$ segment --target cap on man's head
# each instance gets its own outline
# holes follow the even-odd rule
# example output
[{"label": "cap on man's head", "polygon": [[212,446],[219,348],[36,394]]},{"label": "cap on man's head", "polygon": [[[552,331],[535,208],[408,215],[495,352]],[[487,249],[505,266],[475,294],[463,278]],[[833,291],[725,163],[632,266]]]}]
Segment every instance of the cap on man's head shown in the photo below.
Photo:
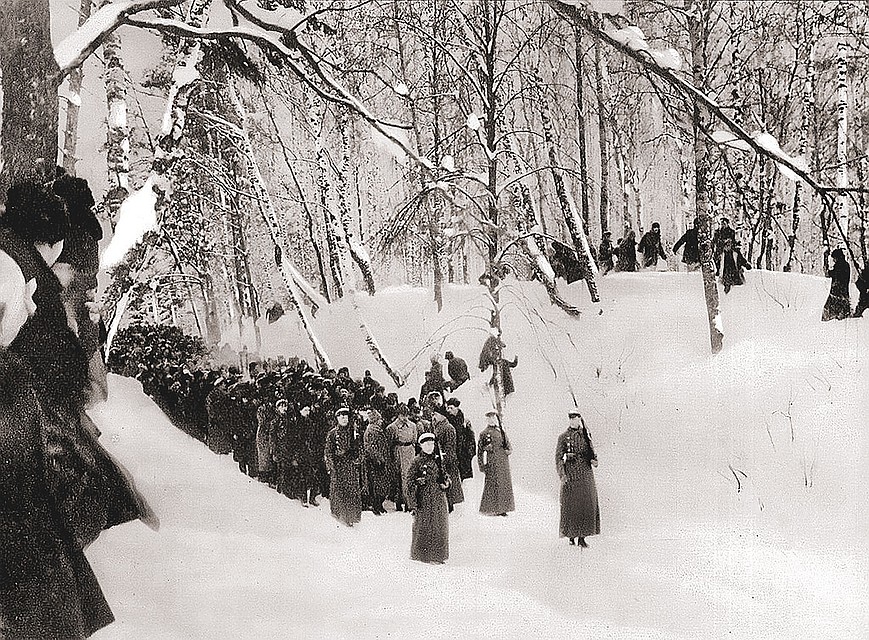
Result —
[{"label": "cap on man's head", "polygon": [[455,406],[455,407],[459,407],[461,403],[460,400],[454,397],[451,397],[446,401],[446,405]]},{"label": "cap on man's head", "polygon": [[497,410],[491,409],[487,411],[486,411],[484,415],[487,417],[491,415],[498,416],[499,416],[499,414]]},{"label": "cap on man's head", "polygon": [[421,434],[418,438],[418,444],[422,445],[423,444],[430,441],[433,442],[435,441],[435,435],[430,432],[426,432]]},{"label": "cap on man's head", "polygon": [[448,350],[445,354],[445,359],[449,360],[453,358],[454,356],[453,352],[449,351]]},{"label": "cap on man's head", "polygon": [[571,418],[577,417],[581,417],[581,412],[577,409],[573,409],[569,411],[568,412],[568,417]]},{"label": "cap on man's head", "polygon": [[349,407],[341,407],[335,411],[335,415],[338,416],[345,415],[349,416],[350,412],[350,411]]}]

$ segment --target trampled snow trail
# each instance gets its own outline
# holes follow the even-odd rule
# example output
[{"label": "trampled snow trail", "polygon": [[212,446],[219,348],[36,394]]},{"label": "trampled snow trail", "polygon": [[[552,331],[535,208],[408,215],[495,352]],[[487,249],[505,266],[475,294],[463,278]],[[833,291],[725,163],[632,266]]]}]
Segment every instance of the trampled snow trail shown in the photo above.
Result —
[{"label": "trampled snow trail", "polygon": [[[745,286],[724,296],[725,350],[712,361],[706,355],[705,318],[697,274],[649,273],[618,275],[601,280],[604,314],[572,321],[547,307],[545,292],[517,284],[504,296],[517,301],[505,314],[507,346],[518,354],[517,392],[509,401],[505,420],[515,448],[512,460],[518,510],[505,519],[479,516],[480,478],[465,483],[466,500],[451,517],[451,558],[445,567],[410,562],[410,515],[394,512],[378,518],[366,512],[360,525],[346,530],[330,518],[327,504],[308,510],[240,474],[229,456],[218,456],[170,425],[134,381],[112,377],[110,402],[94,415],[106,446],[127,466],[163,521],[158,534],[135,522],[106,532],[87,552],[118,620],[96,638],[448,638],[852,638],[869,636],[867,547],[869,455],[866,405],[868,321],[817,323],[827,283],[817,278],[752,271]],[[573,404],[565,382],[569,380],[594,436],[601,464],[597,472],[603,531],[584,552],[557,538],[557,491],[553,455],[555,436],[566,426],[565,409]],[[452,288],[440,317],[420,290],[389,290],[365,302],[364,312],[387,353],[406,362],[441,324],[467,313],[480,299],[476,288]],[[326,310],[317,321],[336,363],[349,363],[355,376],[368,367],[385,382],[363,347],[355,351],[339,313]],[[473,364],[484,334],[468,328],[425,350],[411,378],[419,382],[430,352],[450,348]],[[479,374],[458,394],[478,432],[486,402],[483,378]],[[274,351],[306,353],[288,327],[271,327]],[[554,326],[529,326],[523,300],[530,295]],[[583,306],[580,282],[568,292]],[[452,326],[477,326],[463,318]]]}]

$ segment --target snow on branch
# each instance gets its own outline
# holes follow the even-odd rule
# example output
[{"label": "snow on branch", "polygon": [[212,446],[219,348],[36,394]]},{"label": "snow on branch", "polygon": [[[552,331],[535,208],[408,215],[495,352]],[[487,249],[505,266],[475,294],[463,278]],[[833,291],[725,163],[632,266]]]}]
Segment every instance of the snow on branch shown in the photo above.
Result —
[{"label": "snow on branch", "polygon": [[154,188],[156,177],[152,174],[143,186],[127,197],[121,205],[117,224],[111,241],[104,251],[100,259],[100,268],[109,269],[119,264],[124,258],[129,250],[136,246],[145,234],[156,227],[157,221],[156,205],[158,200]]},{"label": "snow on branch", "polygon": [[[729,128],[734,138],[726,143],[734,147],[733,140],[738,139],[757,153],[776,162],[780,170],[789,172],[794,178],[798,178],[822,196],[827,196],[832,193],[842,193],[865,190],[863,188],[843,187],[822,184],[812,177],[801,161],[782,152],[777,142],[773,144],[763,136],[754,137],[722,110],[715,100],[686,80],[677,75],[669,63],[674,61],[665,52],[654,52],[649,49],[641,30],[635,27],[629,27],[616,30],[604,30],[585,12],[577,8],[577,4],[594,9],[592,1],[584,2],[577,0],[545,0],[555,11],[599,40],[620,51],[663,80],[671,87],[677,89],[693,101],[706,107],[712,115]],[[715,134],[722,138],[722,134]]]},{"label": "snow on branch", "polygon": [[54,55],[60,69],[61,78],[65,76],[73,69],[82,64],[102,43],[106,36],[123,24],[131,16],[144,11],[159,8],[168,8],[182,4],[185,0],[121,0],[103,6],[95,12],[76,30],[54,47]]},{"label": "snow on branch", "polygon": [[133,26],[163,31],[186,37],[217,40],[229,38],[239,38],[250,41],[281,54],[284,61],[297,77],[304,82],[325,100],[343,105],[365,120],[380,134],[390,142],[398,147],[410,158],[428,171],[434,170],[433,162],[422,157],[386,123],[376,116],[340,82],[315,63],[317,74],[326,87],[322,87],[303,69],[302,65],[311,63],[310,58],[304,62],[298,61],[296,57],[305,53],[303,46],[296,42],[293,47],[287,46],[280,35],[253,24],[241,25],[224,29],[195,27],[176,20],[159,18],[151,18],[146,20],[126,19],[127,23]]}]

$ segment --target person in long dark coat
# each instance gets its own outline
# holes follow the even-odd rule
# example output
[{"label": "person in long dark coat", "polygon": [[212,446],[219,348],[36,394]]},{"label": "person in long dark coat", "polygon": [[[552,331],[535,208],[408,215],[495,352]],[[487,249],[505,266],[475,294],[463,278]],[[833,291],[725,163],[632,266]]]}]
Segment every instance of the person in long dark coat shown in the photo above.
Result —
[{"label": "person in long dark coat", "polygon": [[505,516],[515,508],[509,459],[512,449],[509,440],[501,427],[500,417],[496,411],[490,411],[486,413],[487,427],[481,432],[478,442],[478,464],[480,469],[485,475],[485,479],[480,508],[481,514]]},{"label": "person in long dark coat", "polygon": [[841,248],[836,248],[830,255],[834,262],[832,268],[827,267],[828,260],[825,253],[825,268],[827,277],[831,279],[830,292],[822,312],[822,321],[836,320],[848,318],[851,314],[850,295],[850,266],[846,260],[844,252]]},{"label": "person in long dark coat", "polygon": [[342,407],[335,412],[337,425],[331,429],[327,435],[324,456],[327,469],[331,478],[330,489],[330,505],[332,516],[349,526],[361,521],[362,501],[360,482],[360,462],[361,444],[355,433],[355,426],[350,423],[350,408]]},{"label": "person in long dark coat", "polygon": [[682,261],[687,267],[688,271],[694,271],[699,268],[700,264],[699,243],[698,238],[699,218],[695,218],[693,222],[693,226],[682,235],[673,246],[673,253],[676,253],[684,246]]},{"label": "person in long dark coat", "polygon": [[630,227],[626,227],[623,237],[619,240],[615,252],[617,256],[617,267],[618,271],[625,271],[632,272],[636,271],[638,266],[637,259],[636,234]]},{"label": "person in long dark coat", "polygon": [[396,419],[388,425],[387,432],[391,446],[394,484],[393,495],[397,510],[401,510],[405,503],[406,483],[407,473],[414,458],[417,441],[417,425],[409,419],[407,406],[403,403],[398,405]]},{"label": "person in long dark coat", "polygon": [[392,485],[392,468],[389,462],[390,447],[388,436],[382,423],[382,417],[376,409],[369,410],[368,424],[363,437],[367,479],[369,488],[369,503],[374,514],[379,515],[386,513],[383,503],[388,495]]},{"label": "person in long dark coat", "polygon": [[859,292],[859,297],[857,306],[853,314],[853,317],[862,317],[863,313],[869,306],[869,265],[865,265],[860,273],[855,283],[856,286]]},{"label": "person in long dark coat", "polygon": [[598,250],[598,264],[602,275],[605,275],[615,268],[614,261],[615,253],[610,230],[603,233]]},{"label": "person in long dark coat", "polygon": [[275,444],[274,432],[278,418],[276,407],[272,398],[263,397],[257,408],[257,425],[256,438],[258,478],[263,482],[273,484],[276,477],[274,444]]},{"label": "person in long dark coat", "polygon": [[724,292],[728,293],[733,286],[741,286],[745,283],[744,269],[751,269],[751,265],[745,258],[741,252],[738,243],[734,243],[730,240],[726,240],[720,258],[720,280],[724,287]]},{"label": "person in long dark coat", "polygon": [[450,379],[447,384],[447,388],[452,391],[456,389],[469,380],[470,376],[467,364],[465,360],[454,355],[452,351],[448,351],[444,354],[447,361],[447,368]]},{"label": "person in long dark coat", "polygon": [[450,483],[449,477],[438,463],[435,453],[436,439],[433,433],[428,432],[420,435],[418,440],[421,452],[412,462],[408,471],[405,500],[414,517],[412,533],[411,559],[427,563],[442,564],[449,558],[448,500],[446,496]]},{"label": "person in long dark coat", "polygon": [[712,242],[712,249],[714,261],[716,265],[716,269],[720,270],[720,262],[721,256],[724,250],[726,241],[730,240],[732,244],[736,242],[735,231],[730,225],[728,217],[722,217],[720,221],[719,228],[714,232]]},{"label": "person in long dark coat", "polygon": [[556,448],[556,467],[561,484],[560,495],[560,520],[559,531],[560,537],[568,537],[571,545],[577,544],[581,547],[587,547],[585,537],[600,534],[600,514],[597,491],[592,467],[596,467],[598,462],[589,434],[581,415],[577,410],[569,412],[569,428],[559,436]]},{"label": "person in long dark coat", "polygon": [[429,404],[426,409],[426,416],[430,423],[430,429],[435,435],[437,441],[436,454],[440,456],[443,467],[451,481],[447,494],[449,510],[453,511],[453,506],[464,501],[464,497],[458,465],[456,430],[445,415],[446,411],[442,405],[442,399],[439,394],[431,394],[428,400]]},{"label": "person in long dark coat", "polygon": [[638,248],[643,255],[643,268],[652,268],[656,266],[659,257],[666,260],[667,256],[665,252],[661,241],[660,224],[654,221],[650,230],[644,234],[640,241]]},{"label": "person in long dark coat", "polygon": [[456,430],[456,451],[459,474],[461,480],[473,477],[472,461],[476,454],[476,439],[470,421],[466,419],[463,412],[460,408],[461,401],[454,397],[447,400],[446,406],[447,418]]},{"label": "person in long dark coat", "polygon": [[208,419],[206,442],[211,451],[217,454],[229,454],[232,450],[232,429],[230,423],[231,406],[232,402],[227,391],[226,382],[223,377],[218,377],[213,388],[206,396],[206,411]]},{"label": "person in long dark coat", "polygon": [[323,449],[322,437],[319,435],[320,431],[316,423],[311,417],[312,409],[310,405],[310,401],[306,399],[301,402],[297,418],[297,429],[302,447],[299,458],[299,464],[302,469],[304,488],[308,499],[303,499],[303,505],[307,503],[312,506],[320,506],[317,497],[320,490],[319,467],[323,460],[321,453]]}]

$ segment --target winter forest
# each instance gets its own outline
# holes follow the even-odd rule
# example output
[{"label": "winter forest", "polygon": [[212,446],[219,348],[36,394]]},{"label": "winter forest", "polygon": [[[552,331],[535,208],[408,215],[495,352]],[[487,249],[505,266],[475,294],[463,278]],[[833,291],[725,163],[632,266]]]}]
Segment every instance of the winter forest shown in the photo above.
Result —
[{"label": "winter forest", "polygon": [[[869,460],[865,309],[869,292],[869,1],[834,0],[0,0],[0,207],[23,179],[48,184],[61,174],[87,180],[101,234],[95,292],[67,303],[99,325],[102,402],[76,408],[151,505],[129,507],[149,526],[104,524],[75,551],[86,555],[115,615],[97,638],[326,638],[435,637],[574,638],[584,629],[602,638],[842,638],[869,635]],[[429,366],[450,349],[466,360],[471,373],[453,394],[478,435],[497,414],[516,488],[516,514],[488,519],[475,512],[490,477],[463,478],[464,505],[449,499],[450,561],[443,567],[410,563],[411,522],[392,498],[396,513],[350,528],[276,493],[178,422],[128,355],[169,327],[196,347],[163,364],[181,369],[238,367],[252,385],[251,363],[303,361],[319,372],[347,367],[350,377],[425,405]],[[600,513],[591,549],[569,549],[559,537],[560,436],[574,410],[593,435]],[[729,220],[738,281],[728,281],[720,241]],[[833,295],[846,296],[846,309],[826,323]],[[643,243],[655,233],[661,245],[644,264]],[[693,232],[696,260],[676,249]],[[6,394],[4,350],[0,345],[0,386]],[[836,269],[850,266],[836,295]],[[0,588],[0,639],[6,625]]]}]

